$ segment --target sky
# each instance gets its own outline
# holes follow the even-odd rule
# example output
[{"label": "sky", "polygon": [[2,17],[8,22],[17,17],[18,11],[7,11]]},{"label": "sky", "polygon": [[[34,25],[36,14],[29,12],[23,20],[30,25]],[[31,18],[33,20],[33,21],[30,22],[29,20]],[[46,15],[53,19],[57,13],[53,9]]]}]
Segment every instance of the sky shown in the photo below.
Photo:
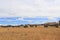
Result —
[{"label": "sky", "polygon": [[48,22],[55,22],[59,20],[60,20],[60,0],[0,0],[0,24],[38,24]]}]

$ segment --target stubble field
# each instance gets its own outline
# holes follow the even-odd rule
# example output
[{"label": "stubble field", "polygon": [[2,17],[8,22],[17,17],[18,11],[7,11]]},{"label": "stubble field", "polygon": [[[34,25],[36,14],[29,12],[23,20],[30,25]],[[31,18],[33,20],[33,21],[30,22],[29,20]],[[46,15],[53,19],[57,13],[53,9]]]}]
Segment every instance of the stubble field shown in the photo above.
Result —
[{"label": "stubble field", "polygon": [[33,28],[35,27],[31,28],[13,28],[9,27],[11,28],[0,28],[0,40],[60,40],[60,28],[50,27],[46,28],[42,27]]}]

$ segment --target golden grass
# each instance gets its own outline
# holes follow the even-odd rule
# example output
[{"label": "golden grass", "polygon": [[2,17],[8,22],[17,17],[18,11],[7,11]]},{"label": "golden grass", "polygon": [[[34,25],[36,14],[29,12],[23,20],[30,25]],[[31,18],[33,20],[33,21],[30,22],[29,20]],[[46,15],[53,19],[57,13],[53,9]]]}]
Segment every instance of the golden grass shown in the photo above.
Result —
[{"label": "golden grass", "polygon": [[56,28],[50,27],[46,28],[40,27],[36,27],[38,28],[0,28],[0,40],[60,40],[60,28]]}]

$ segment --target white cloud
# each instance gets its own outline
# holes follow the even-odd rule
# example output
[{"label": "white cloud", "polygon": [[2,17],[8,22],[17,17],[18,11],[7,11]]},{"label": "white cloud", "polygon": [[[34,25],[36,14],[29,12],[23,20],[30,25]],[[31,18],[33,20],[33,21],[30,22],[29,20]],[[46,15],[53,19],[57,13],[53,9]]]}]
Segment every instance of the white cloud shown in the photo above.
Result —
[{"label": "white cloud", "polygon": [[24,21],[25,20],[21,17],[16,19],[16,20],[20,20]]},{"label": "white cloud", "polygon": [[33,21],[31,20],[24,20],[24,17],[21,17],[15,20],[26,21],[30,23]]},{"label": "white cloud", "polygon": [[[60,17],[60,0],[0,0],[0,17],[26,17],[24,16],[30,17],[43,16],[57,17]],[[1,10],[2,10],[2,11],[1,12]]]},{"label": "white cloud", "polygon": [[48,17],[48,20],[56,20],[58,18],[54,17]]}]

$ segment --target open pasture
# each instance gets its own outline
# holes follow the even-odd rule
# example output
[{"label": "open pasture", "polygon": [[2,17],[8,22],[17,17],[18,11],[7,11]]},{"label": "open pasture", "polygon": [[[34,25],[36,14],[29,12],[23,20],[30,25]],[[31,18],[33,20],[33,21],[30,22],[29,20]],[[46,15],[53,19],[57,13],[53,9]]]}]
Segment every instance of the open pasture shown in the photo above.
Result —
[{"label": "open pasture", "polygon": [[4,28],[1,27],[0,30],[0,40],[60,40],[60,28],[50,27],[46,28],[42,27],[40,27],[34,28],[36,27],[30,28],[21,28],[17,27],[13,28],[12,27]]}]

